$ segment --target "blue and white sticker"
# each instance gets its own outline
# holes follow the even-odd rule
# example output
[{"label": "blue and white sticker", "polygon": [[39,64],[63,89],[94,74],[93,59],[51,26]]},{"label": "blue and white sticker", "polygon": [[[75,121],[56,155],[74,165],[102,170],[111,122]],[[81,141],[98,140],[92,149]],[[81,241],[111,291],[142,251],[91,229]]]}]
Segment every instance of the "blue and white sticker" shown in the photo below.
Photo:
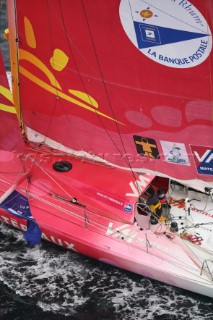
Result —
[{"label": "blue and white sticker", "polygon": [[124,209],[124,211],[130,213],[132,209],[132,204],[125,204]]},{"label": "blue and white sticker", "polygon": [[153,0],[121,0],[120,7],[120,17],[122,25],[127,35],[133,44],[145,55],[156,62],[169,67],[178,68],[187,68],[194,67],[202,63],[210,54],[212,47],[212,34],[206,20],[193,4],[186,0],[163,0],[159,1]]}]

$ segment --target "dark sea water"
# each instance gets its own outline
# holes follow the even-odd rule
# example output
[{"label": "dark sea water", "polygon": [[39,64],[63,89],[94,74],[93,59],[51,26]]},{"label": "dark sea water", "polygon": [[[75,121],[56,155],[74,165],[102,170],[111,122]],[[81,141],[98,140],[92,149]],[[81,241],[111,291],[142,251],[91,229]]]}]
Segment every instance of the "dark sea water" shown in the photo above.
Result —
[{"label": "dark sea water", "polygon": [[[213,320],[213,300],[208,298],[179,289],[106,265],[80,255],[74,252],[67,251],[63,248],[54,246],[44,241],[38,248],[29,249],[23,239],[22,232],[8,227],[2,223],[0,227],[0,320],[36,320],[40,319],[49,320],[60,320],[64,319],[81,320],[137,320],[141,319],[156,320],[179,320],[186,319],[200,320],[204,319]],[[3,1],[0,0],[0,41],[8,71],[9,69],[8,48],[2,32],[6,25],[5,5],[1,6]]]},{"label": "dark sea water", "polygon": [[120,320],[153,319],[157,320],[196,319],[213,319],[213,300],[148,279],[101,263],[45,242],[38,247],[33,249],[28,248],[22,236],[22,232],[1,224],[0,229],[0,320],[54,319],[91,320]]},{"label": "dark sea water", "polygon": [[3,54],[4,59],[7,70],[9,70],[9,61],[8,48],[8,44],[6,40],[4,38],[4,32],[5,28],[7,28],[6,10],[5,0],[0,0],[0,44],[1,50]]}]

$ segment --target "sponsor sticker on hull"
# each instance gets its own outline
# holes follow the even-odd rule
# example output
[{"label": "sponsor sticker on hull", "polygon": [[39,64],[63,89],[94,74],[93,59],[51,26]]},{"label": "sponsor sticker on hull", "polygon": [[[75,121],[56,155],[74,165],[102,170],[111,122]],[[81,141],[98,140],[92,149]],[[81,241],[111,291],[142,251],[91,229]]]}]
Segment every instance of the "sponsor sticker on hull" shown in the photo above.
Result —
[{"label": "sponsor sticker on hull", "polygon": [[171,142],[165,141],[160,141],[163,151],[166,161],[166,162],[176,164],[186,165],[190,165],[186,149],[184,144],[182,143]]},{"label": "sponsor sticker on hull", "polygon": [[213,148],[211,147],[200,146],[196,146],[190,145],[191,148],[193,156],[196,166],[197,171],[199,174],[212,175],[213,175]]},{"label": "sponsor sticker on hull", "polygon": [[152,158],[159,159],[160,157],[159,150],[158,152],[157,144],[155,140],[151,138],[138,136],[134,135],[133,137],[134,141],[137,151],[138,154],[142,156]]},{"label": "sponsor sticker on hull", "polygon": [[120,7],[120,18],[124,29],[131,42],[145,55],[156,62],[169,67],[178,68],[188,68],[196,66],[202,63],[210,54],[212,47],[212,34],[206,20],[196,7],[190,1],[184,0],[165,0],[161,1],[151,0],[121,0]]}]

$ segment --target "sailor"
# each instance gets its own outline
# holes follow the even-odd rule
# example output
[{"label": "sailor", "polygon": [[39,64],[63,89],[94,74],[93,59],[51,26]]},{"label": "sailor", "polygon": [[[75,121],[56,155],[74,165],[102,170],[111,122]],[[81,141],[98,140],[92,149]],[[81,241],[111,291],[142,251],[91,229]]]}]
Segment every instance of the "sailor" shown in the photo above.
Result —
[{"label": "sailor", "polygon": [[157,224],[161,217],[162,213],[162,207],[161,202],[160,202],[158,197],[155,192],[154,188],[150,186],[147,190],[146,189],[145,195],[147,195],[147,201],[146,203],[150,208],[152,212],[150,220],[151,224]]},{"label": "sailor", "polygon": [[170,215],[170,211],[171,207],[168,202],[165,195],[164,191],[162,189],[158,189],[156,193],[157,196],[161,204],[162,208],[162,214],[161,218],[162,220],[163,216],[167,219],[169,219]]}]

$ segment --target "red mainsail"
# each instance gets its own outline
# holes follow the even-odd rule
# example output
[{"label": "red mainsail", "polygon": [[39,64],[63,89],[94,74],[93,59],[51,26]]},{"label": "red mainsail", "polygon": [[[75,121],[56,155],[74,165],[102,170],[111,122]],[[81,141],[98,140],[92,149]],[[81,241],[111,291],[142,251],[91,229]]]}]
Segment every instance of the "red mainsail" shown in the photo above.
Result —
[{"label": "red mainsail", "polygon": [[11,151],[20,151],[23,146],[22,135],[18,124],[18,120],[16,114],[16,110],[14,106],[13,101],[12,94],[9,87],[8,81],[1,51],[0,52],[0,117],[1,121],[0,130],[0,150]]},{"label": "red mainsail", "polygon": [[[139,171],[146,170],[178,179],[211,182],[213,173],[212,117],[213,95],[213,53],[212,49],[213,7],[211,0],[171,1],[93,0],[94,1],[62,0],[58,1],[36,0],[36,15],[34,5],[28,0],[16,0],[17,13],[11,10],[13,1],[9,1],[9,10],[10,44],[12,49],[18,46],[20,103],[24,126],[36,131],[35,135],[40,134],[68,148],[93,154],[115,165]],[[12,16],[17,15],[17,35],[13,29]]]}]

